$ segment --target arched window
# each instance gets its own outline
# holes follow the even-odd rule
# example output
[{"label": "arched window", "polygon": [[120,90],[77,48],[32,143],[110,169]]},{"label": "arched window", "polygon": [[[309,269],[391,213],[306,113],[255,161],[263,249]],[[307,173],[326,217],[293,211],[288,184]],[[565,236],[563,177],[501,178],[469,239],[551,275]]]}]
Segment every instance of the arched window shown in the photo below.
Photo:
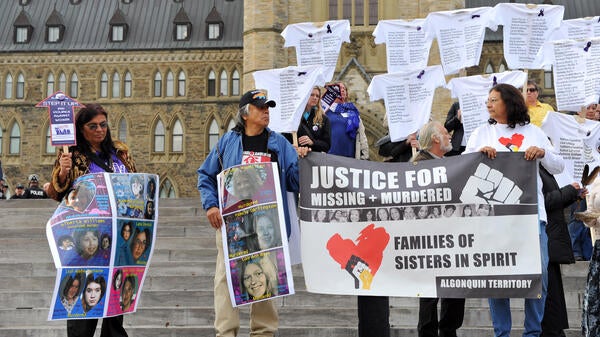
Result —
[{"label": "arched window", "polygon": [[123,117],[120,118],[119,122],[118,135],[118,139],[123,142],[126,143],[127,137],[127,122],[125,118]]},{"label": "arched window", "polygon": [[5,97],[6,99],[10,99],[12,98],[13,88],[13,78],[11,74],[7,74],[5,82]]},{"label": "arched window", "polygon": [[154,131],[154,151],[157,152],[164,152],[165,150],[165,130],[163,122],[159,120],[156,124]]},{"label": "arched window", "polygon": [[25,82],[24,75],[21,73],[18,74],[17,79],[16,98],[19,99],[23,99],[24,97],[24,92]]},{"label": "arched window", "polygon": [[124,96],[127,97],[131,97],[132,95],[132,77],[130,72],[126,72],[125,74],[124,83]]},{"label": "arched window", "polygon": [[20,152],[20,145],[21,135],[20,128],[17,122],[14,122],[11,128],[10,134],[9,153],[10,154],[19,154]]},{"label": "arched window", "polygon": [[120,76],[116,71],[113,75],[112,80],[112,97],[115,98],[119,98],[120,96]]},{"label": "arched window", "polygon": [[184,72],[182,71],[180,71],[178,77],[178,96],[185,96],[186,88],[186,77]]},{"label": "arched window", "polygon": [[240,79],[239,72],[236,70],[235,69],[232,75],[232,94],[233,96],[237,96],[240,95]]},{"label": "arched window", "polygon": [[176,195],[175,190],[172,184],[168,178],[164,180],[160,187],[160,191],[159,196],[161,198],[176,198]]},{"label": "arched window", "polygon": [[220,79],[220,92],[221,96],[227,96],[228,94],[228,78],[227,74],[224,70],[221,72]]},{"label": "arched window", "polygon": [[182,125],[179,119],[177,119],[174,124],[173,126],[172,137],[172,142],[171,146],[173,152],[183,152],[183,135],[184,137]]},{"label": "arched window", "polygon": [[235,127],[236,123],[234,119],[232,118],[229,122],[228,124],[227,131],[229,131],[233,129]]},{"label": "arched window", "polygon": [[108,76],[104,71],[101,75],[100,86],[100,97],[104,98],[108,97]]},{"label": "arched window", "polygon": [[506,65],[503,63],[501,63],[498,68],[498,72],[502,72],[506,71]]},{"label": "arched window", "polygon": [[47,77],[47,91],[46,96],[50,96],[51,95],[55,92],[54,87],[55,83],[55,79],[53,73],[49,73]]},{"label": "arched window", "polygon": [[59,74],[58,89],[64,93],[68,92],[66,90],[67,83],[66,76],[63,71]]},{"label": "arched window", "polygon": [[493,67],[492,67],[491,63],[488,63],[485,68],[485,74],[490,74],[494,73]]},{"label": "arched window", "polygon": [[51,154],[56,153],[56,147],[52,146],[51,139],[51,126],[49,125],[46,130],[47,130],[46,134],[45,151],[46,154]]},{"label": "arched window", "polygon": [[160,72],[156,72],[154,78],[154,97],[161,97],[162,95],[162,74],[161,76]]},{"label": "arched window", "polygon": [[544,88],[548,88],[549,89],[553,87],[553,75],[552,71],[544,71]]},{"label": "arched window", "polygon": [[208,76],[208,84],[207,86],[208,90],[207,95],[210,96],[216,96],[216,78],[215,73],[211,70]]},{"label": "arched window", "polygon": [[174,77],[172,72],[170,71],[168,71],[166,77],[166,96],[169,97],[173,97],[174,95]]},{"label": "arched window", "polygon": [[211,149],[216,145],[219,138],[219,127],[216,121],[216,120],[213,119],[210,124],[209,129],[208,138],[209,149]]},{"label": "arched window", "polygon": [[78,97],[78,77],[76,73],[73,73],[71,77],[70,86],[70,96],[74,98]]}]

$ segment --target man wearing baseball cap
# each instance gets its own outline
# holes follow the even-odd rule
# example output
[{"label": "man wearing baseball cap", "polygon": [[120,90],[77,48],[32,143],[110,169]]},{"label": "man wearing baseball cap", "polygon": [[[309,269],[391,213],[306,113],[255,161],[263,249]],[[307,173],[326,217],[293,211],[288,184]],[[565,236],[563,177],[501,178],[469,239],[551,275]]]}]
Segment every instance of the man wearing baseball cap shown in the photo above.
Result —
[{"label": "man wearing baseball cap", "polygon": [[48,198],[47,194],[46,193],[39,185],[39,176],[36,174],[31,174],[28,178],[29,182],[29,186],[25,191],[23,198],[28,199],[43,199]]},{"label": "man wearing baseball cap", "polygon": [[25,189],[23,184],[19,183],[16,186],[15,190],[15,194],[11,196],[11,199],[24,199]]},{"label": "man wearing baseball cap", "polygon": [[[240,326],[238,309],[232,307],[227,282],[221,233],[223,223],[219,208],[217,180],[217,175],[223,170],[236,165],[269,161],[278,163],[281,189],[282,193],[287,233],[290,234],[290,223],[286,191],[297,193],[299,189],[298,156],[304,157],[310,149],[306,147],[294,148],[283,136],[269,129],[269,107],[276,107],[276,102],[268,99],[266,91],[255,89],[245,93],[240,100],[238,112],[235,119],[236,126],[221,137],[198,170],[198,186],[203,207],[206,211],[210,224],[216,231],[216,244],[218,251],[214,285],[215,327],[216,336],[236,336]],[[278,315],[272,299],[250,304],[250,336],[273,336],[278,327]]]}]

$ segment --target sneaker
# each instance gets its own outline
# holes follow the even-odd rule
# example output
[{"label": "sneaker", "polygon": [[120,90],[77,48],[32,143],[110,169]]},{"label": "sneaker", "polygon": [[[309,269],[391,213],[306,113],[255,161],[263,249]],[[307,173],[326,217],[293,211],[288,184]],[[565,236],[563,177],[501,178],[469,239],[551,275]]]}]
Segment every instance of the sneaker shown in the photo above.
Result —
[{"label": "sneaker", "polygon": [[584,258],[581,256],[576,256],[574,257],[575,261],[584,261]]}]

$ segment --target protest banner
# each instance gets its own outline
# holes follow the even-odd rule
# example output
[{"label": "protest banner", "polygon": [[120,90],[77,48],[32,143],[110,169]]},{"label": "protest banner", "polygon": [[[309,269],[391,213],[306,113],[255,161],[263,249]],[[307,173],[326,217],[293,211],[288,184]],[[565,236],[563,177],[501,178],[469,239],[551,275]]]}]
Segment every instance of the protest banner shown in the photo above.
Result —
[{"label": "protest banner", "polygon": [[219,196],[219,205],[224,221],[225,230],[221,231],[227,278],[232,303],[234,307],[293,294],[294,290],[285,221],[284,207],[279,183],[279,176],[276,163],[268,162],[257,162],[257,163],[234,166],[221,172],[217,177]]},{"label": "protest banner", "polygon": [[538,224],[536,162],[526,162],[521,154],[499,152],[497,158],[492,160],[479,153],[412,163],[387,163],[363,161],[320,153],[312,153],[300,162],[301,189],[300,194],[300,213],[302,233],[302,258],[307,291],[334,294],[420,297],[518,297],[537,298],[541,293],[541,269]]},{"label": "protest banner", "polygon": [[124,174],[95,173],[81,176],[76,181],[47,223],[46,231],[57,272],[48,320],[99,318],[119,315],[136,311],[156,240],[158,209],[158,191],[157,187],[158,176],[144,173]]}]

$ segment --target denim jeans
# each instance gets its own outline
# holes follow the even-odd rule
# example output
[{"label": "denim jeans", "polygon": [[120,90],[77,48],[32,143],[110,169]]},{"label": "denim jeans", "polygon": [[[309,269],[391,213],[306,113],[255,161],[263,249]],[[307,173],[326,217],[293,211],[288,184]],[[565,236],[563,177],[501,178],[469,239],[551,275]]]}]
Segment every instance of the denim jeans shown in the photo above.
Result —
[{"label": "denim jeans", "polygon": [[576,220],[574,216],[574,212],[581,212],[586,210],[586,203],[585,200],[571,205],[570,212],[570,221],[568,224],[568,230],[570,235],[573,252],[575,257],[582,257],[586,261],[590,259],[592,251],[592,245],[590,233],[590,229],[584,225],[582,221]]},{"label": "denim jeans", "polygon": [[[524,337],[538,337],[541,332],[541,322],[543,318],[547,288],[548,277],[547,273],[548,259],[548,239],[545,229],[546,223],[540,220],[539,229],[540,251],[541,255],[542,285],[542,295],[540,299],[525,299],[524,307],[525,305]],[[512,325],[510,306],[510,299],[506,298],[502,299],[489,299],[490,312],[492,317],[495,337],[509,337]]]}]

